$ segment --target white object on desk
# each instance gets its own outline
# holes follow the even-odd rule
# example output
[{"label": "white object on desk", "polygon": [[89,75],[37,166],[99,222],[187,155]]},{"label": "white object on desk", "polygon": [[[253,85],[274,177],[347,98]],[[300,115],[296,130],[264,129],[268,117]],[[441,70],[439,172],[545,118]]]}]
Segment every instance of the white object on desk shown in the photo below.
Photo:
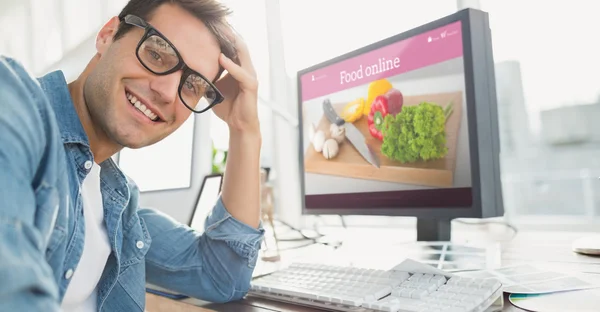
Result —
[{"label": "white object on desk", "polygon": [[600,289],[590,289],[588,290],[572,291],[539,295],[525,295],[513,294],[508,298],[512,304],[522,309],[530,311],[559,312],[567,311],[572,312],[587,312],[598,311],[600,306]]},{"label": "white object on desk", "polygon": [[541,267],[527,264],[518,265],[502,267],[497,269],[466,272],[457,273],[461,276],[473,278],[492,278],[500,280],[503,285],[503,292],[509,293],[528,294],[538,294],[587,289],[600,287],[599,281],[585,279],[583,275],[579,274],[555,271],[548,270]]},{"label": "white object on desk", "polygon": [[600,235],[594,235],[582,237],[574,241],[572,247],[573,251],[578,253],[592,255],[600,255]]},{"label": "white object on desk", "polygon": [[254,280],[249,295],[336,311],[374,311],[407,312],[430,311],[500,311],[503,306],[503,295],[500,281],[493,279],[479,279],[459,277],[412,260],[407,260],[390,270],[378,270],[345,266],[337,266],[312,263],[296,263],[287,268],[266,276]]}]

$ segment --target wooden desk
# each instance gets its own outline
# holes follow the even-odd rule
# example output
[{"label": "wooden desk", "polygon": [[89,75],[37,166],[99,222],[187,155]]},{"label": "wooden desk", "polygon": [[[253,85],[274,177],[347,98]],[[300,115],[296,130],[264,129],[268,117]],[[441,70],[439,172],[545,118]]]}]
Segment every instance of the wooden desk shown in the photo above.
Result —
[{"label": "wooden desk", "polygon": [[[565,270],[577,272],[584,272],[600,276],[600,257],[592,257],[576,254],[571,251],[571,244],[576,238],[593,233],[553,232],[531,232],[521,231],[515,236],[507,229],[499,225],[468,225],[453,226],[453,241],[462,243],[482,240],[500,242],[502,251],[501,256],[503,266],[522,264],[529,264],[545,267],[552,270]],[[151,312],[160,312],[197,311],[252,312],[282,311],[291,312],[315,312],[320,310],[257,298],[251,298],[225,304],[212,304],[193,299],[189,299],[184,302],[179,302],[162,297],[148,294],[146,311]],[[525,311],[513,306],[508,300],[506,293],[503,311]],[[414,231],[407,231],[395,237],[402,237],[407,240],[415,240]],[[286,258],[286,254],[282,252],[282,261],[288,260],[292,261],[293,256]]]},{"label": "wooden desk", "polygon": [[[184,302],[177,302],[167,298],[158,296],[151,294],[147,294],[147,312],[206,312],[210,311],[227,312],[271,312],[275,311],[296,312],[316,312],[321,310],[313,309],[281,302],[277,302],[256,298],[246,299],[242,301],[223,304],[211,304],[199,302],[195,304]],[[504,294],[505,303],[503,311],[508,312],[516,312],[525,311],[510,304],[507,294]]]}]

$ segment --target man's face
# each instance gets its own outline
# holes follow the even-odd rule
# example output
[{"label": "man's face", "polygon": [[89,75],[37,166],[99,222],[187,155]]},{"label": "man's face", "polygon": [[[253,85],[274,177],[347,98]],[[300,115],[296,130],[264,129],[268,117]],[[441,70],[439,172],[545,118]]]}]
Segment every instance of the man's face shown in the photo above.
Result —
[{"label": "man's face", "polygon": [[[142,28],[132,27],[125,35],[116,41],[109,40],[105,43],[97,43],[97,49],[101,56],[96,66],[89,76],[84,86],[84,97],[95,131],[103,131],[109,139],[123,147],[138,148],[154,144],[172,133],[182,125],[192,112],[182,103],[178,93],[182,71],[177,71],[168,75],[156,75],[146,69],[136,57],[136,48],[144,33]],[[201,21],[186,11],[175,5],[161,5],[147,22],[153,26],[170,41],[189,67],[210,79],[218,74],[219,67],[218,58],[221,52],[217,40]],[[100,31],[100,37],[105,31],[107,38],[112,39],[111,30],[116,26],[109,23]]]}]

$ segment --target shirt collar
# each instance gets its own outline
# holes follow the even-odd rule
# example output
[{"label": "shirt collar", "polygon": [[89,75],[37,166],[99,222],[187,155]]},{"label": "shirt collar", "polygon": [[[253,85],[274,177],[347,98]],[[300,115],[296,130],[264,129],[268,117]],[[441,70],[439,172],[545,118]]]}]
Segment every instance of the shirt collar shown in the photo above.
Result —
[{"label": "shirt collar", "polygon": [[[54,109],[55,115],[60,131],[63,142],[63,144],[76,143],[86,146],[80,151],[91,154],[88,138],[81,123],[70,94],[64,73],[59,70],[47,74],[37,79],[40,85]],[[110,156],[108,159],[100,164],[101,168],[101,179],[106,183],[107,187],[102,190],[111,197],[113,201],[125,206],[130,195],[130,192],[127,186],[127,179],[118,166],[114,162]],[[84,163],[89,158],[82,157],[77,165],[84,171]]]},{"label": "shirt collar", "polygon": [[89,141],[77,113],[69,91],[67,82],[63,72],[59,70],[49,73],[37,79],[38,80],[49,101],[55,112],[63,143],[78,143],[89,147]]}]

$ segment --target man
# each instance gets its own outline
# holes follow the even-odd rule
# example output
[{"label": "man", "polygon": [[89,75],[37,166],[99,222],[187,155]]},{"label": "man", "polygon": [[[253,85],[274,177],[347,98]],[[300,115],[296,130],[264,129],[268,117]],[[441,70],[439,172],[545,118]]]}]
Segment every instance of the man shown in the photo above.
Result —
[{"label": "man", "polygon": [[[187,295],[213,302],[225,302],[242,298],[247,291],[263,233],[259,210],[259,158],[261,142],[257,112],[257,79],[246,46],[225,23],[229,11],[214,0],[131,0],[119,15],[106,23],[97,34],[95,55],[78,79],[68,84],[60,70],[35,80],[31,78],[15,60],[0,57],[0,311],[143,311],[145,306],[145,283],[149,282]],[[139,191],[110,158],[124,147],[139,148],[153,144],[172,133],[194,114],[212,111],[228,124],[230,132],[229,153],[221,197],[207,218],[203,235],[154,210],[139,207]]]}]

